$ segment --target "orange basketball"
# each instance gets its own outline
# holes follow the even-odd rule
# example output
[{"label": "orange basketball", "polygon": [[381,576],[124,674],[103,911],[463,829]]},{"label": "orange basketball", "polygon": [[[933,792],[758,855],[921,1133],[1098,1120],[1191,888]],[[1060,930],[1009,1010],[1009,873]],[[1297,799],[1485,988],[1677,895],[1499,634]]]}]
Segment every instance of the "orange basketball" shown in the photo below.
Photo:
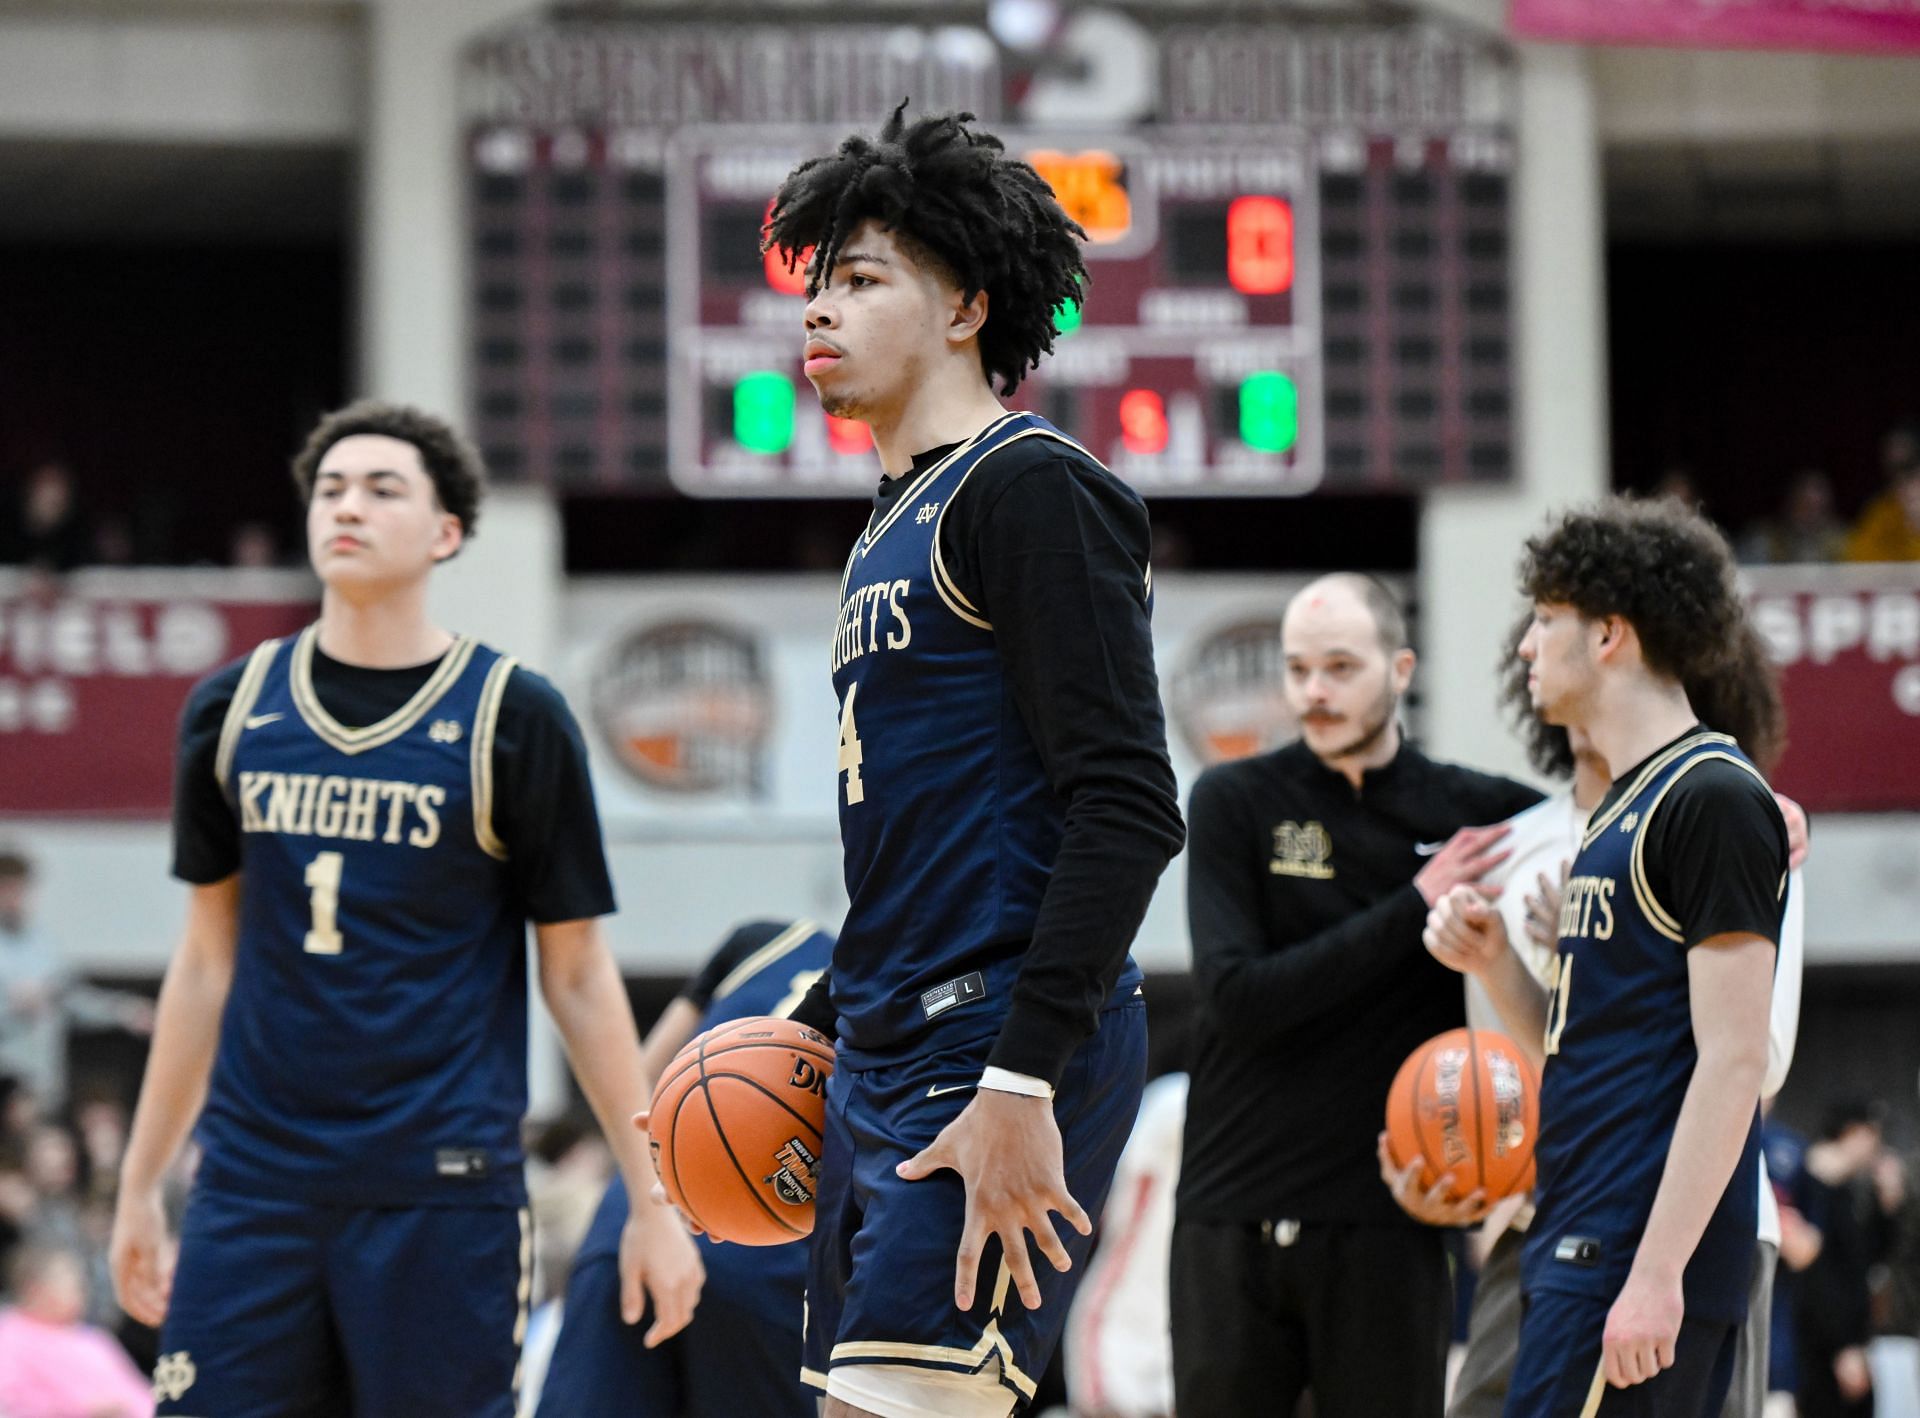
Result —
[{"label": "orange basketball", "polygon": [[745,1245],[776,1245],[804,1237],[811,1232],[825,1109],[825,1087],[835,1065],[831,1042],[812,1029],[779,1017],[748,1017],[721,1025],[693,1039],[661,1073],[651,1103],[650,1142],[654,1165],[669,1199],[713,1238]]},{"label": "orange basketball", "polygon": [[1437,1036],[1415,1049],[1400,1068],[1389,1091],[1386,1114],[1389,1154],[1398,1167],[1420,1160],[1419,1187],[1430,1188],[1443,1174],[1451,1178],[1454,1197],[1481,1189],[1490,1202],[1531,1189],[1534,1182],[1534,1146],[1538,1129],[1538,1080],[1532,1064],[1511,1039],[1499,1033],[1461,1028]]}]

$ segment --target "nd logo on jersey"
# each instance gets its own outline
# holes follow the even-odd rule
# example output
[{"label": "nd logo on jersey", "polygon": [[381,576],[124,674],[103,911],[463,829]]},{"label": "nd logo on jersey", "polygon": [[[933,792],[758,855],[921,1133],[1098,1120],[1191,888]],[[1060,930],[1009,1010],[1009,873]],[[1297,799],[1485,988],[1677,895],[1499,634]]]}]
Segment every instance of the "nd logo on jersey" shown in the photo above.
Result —
[{"label": "nd logo on jersey", "polygon": [[152,1378],[152,1390],[156,1401],[180,1399],[196,1382],[197,1371],[187,1350],[160,1355],[157,1359]]}]

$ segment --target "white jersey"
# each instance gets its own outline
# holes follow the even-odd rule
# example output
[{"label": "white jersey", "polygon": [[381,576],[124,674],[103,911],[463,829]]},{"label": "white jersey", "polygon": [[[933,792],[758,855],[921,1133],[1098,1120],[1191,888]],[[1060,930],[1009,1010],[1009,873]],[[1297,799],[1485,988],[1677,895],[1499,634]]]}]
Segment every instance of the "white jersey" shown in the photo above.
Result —
[{"label": "white jersey", "polygon": [[1133,1131],[1122,1154],[1101,1220],[1101,1241],[1069,1312],[1065,1341],[1066,1375],[1074,1409],[1115,1413],[1122,1418],[1149,1418],[1174,1411],[1169,1305],[1169,1260],[1188,1086],[1186,1074],[1168,1074],[1148,1084]]},{"label": "white jersey", "polygon": [[[1526,932],[1526,897],[1539,891],[1538,876],[1557,884],[1563,868],[1576,854],[1590,814],[1575,804],[1570,786],[1507,820],[1512,832],[1502,844],[1510,856],[1483,879],[1484,884],[1503,888],[1497,906],[1513,947],[1533,976],[1545,986],[1554,949],[1536,946]],[[1796,1043],[1804,956],[1804,897],[1801,872],[1790,872],[1787,899],[1781,928],[1769,1022],[1768,1066],[1762,1085],[1762,1098],[1775,1097],[1786,1079]],[[1466,1012],[1471,1028],[1506,1031],[1487,993],[1475,978],[1466,978]],[[1762,1154],[1760,1159],[1758,1238],[1778,1246],[1780,1239],[1779,1213]]]}]

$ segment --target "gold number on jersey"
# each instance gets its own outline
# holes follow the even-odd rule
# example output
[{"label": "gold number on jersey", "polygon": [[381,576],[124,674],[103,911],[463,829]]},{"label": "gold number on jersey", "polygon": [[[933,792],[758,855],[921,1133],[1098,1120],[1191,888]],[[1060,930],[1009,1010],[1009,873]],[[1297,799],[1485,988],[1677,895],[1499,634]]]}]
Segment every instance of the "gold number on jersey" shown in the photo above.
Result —
[{"label": "gold number on jersey", "polygon": [[305,869],[304,880],[310,891],[311,927],[304,939],[304,950],[309,953],[332,955],[341,953],[343,941],[337,922],[339,894],[343,873],[343,854],[324,850]]},{"label": "gold number on jersey", "polygon": [[771,1016],[787,1018],[799,1005],[824,971],[815,969],[799,971],[791,977],[789,991],[770,1011]]},{"label": "gold number on jersey", "polygon": [[1552,1056],[1558,1053],[1562,1033],[1566,1025],[1571,985],[1573,958],[1570,953],[1562,952],[1555,956],[1550,966],[1548,1008],[1543,1047],[1545,1056]]},{"label": "gold number on jersey", "polygon": [[857,688],[857,683],[850,685],[842,708],[839,729],[838,771],[847,775],[846,798],[847,805],[856,805],[864,800],[864,790],[860,770],[863,760],[863,752],[854,717],[854,705]]}]

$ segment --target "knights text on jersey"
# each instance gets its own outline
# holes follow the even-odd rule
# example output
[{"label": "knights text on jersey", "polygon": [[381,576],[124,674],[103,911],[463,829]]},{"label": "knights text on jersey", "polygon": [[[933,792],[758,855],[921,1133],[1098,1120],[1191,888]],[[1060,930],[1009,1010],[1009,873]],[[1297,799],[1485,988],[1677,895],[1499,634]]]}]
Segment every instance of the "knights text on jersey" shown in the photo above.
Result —
[{"label": "knights text on jersey", "polygon": [[[1764,901],[1740,918],[1738,926],[1776,940],[1786,865],[1784,829],[1762,778],[1728,736],[1696,729],[1649,758],[1607,795],[1587,827],[1563,897],[1559,945],[1550,976],[1538,1147],[1539,1199],[1523,1259],[1527,1288],[1611,1297],[1624,1282],[1657,1193],[1682,1103],[1696,1063],[1689,982],[1688,950],[1716,928],[1686,917],[1674,884],[1691,865],[1674,859],[1671,837],[1649,846],[1682,786],[1690,790],[1714,773],[1737,777],[1752,793],[1715,827],[1719,835],[1744,839],[1762,868]],[[1685,1271],[1686,1313],[1692,1318],[1735,1322],[1744,1314],[1755,1247],[1758,1108],[1737,1165]]]},{"label": "knights text on jersey", "polygon": [[[839,705],[838,790],[846,885],[851,903],[836,948],[831,981],[842,1064],[858,1067],[864,1055],[899,1057],[937,1030],[944,1040],[990,1035],[1000,1026],[1063,834],[1065,813],[1008,687],[988,615],[952,580],[940,552],[941,519],[980,462],[1021,439],[1044,438],[1093,460],[1043,419],[1008,413],[918,474],[888,510],[875,515],[848,558],[832,650],[833,681]],[[1142,978],[1129,959],[1112,998],[1131,996]]]},{"label": "knights text on jersey", "polygon": [[417,695],[384,721],[353,729],[335,722],[312,690],[314,629],[293,640],[263,644],[250,659],[226,716],[215,771],[241,827],[242,892],[235,969],[199,1136],[206,1152],[201,1179],[214,1189],[349,1205],[519,1205],[524,1199],[519,1124],[526,1105],[526,919],[510,888],[505,851],[492,824],[493,736],[500,700],[516,662],[468,639],[457,639]]}]

